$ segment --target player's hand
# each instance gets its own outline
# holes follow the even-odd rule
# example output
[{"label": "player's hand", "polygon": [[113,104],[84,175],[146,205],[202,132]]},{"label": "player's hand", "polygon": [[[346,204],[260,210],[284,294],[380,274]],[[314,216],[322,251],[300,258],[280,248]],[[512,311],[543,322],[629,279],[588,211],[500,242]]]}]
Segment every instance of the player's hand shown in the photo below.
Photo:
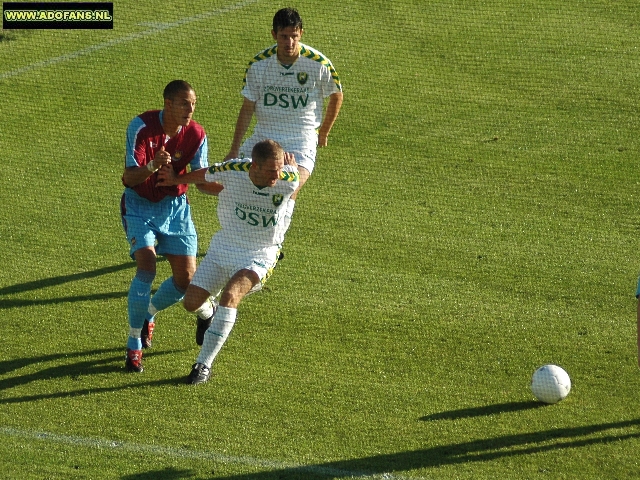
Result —
[{"label": "player's hand", "polygon": [[224,157],[223,161],[226,161],[236,159],[237,159],[239,154],[240,153],[231,151]]},{"label": "player's hand", "polygon": [[284,152],[284,164],[286,165],[290,165],[297,166],[297,163],[296,163],[294,154],[289,152]]},{"label": "player's hand", "polygon": [[177,175],[174,169],[170,167],[162,167],[158,172],[158,178],[156,184],[158,186],[170,186],[177,185],[180,183]]},{"label": "player's hand", "polygon": [[320,132],[318,135],[318,147],[326,147],[328,143],[328,134],[324,134]]},{"label": "player's hand", "polygon": [[153,162],[158,169],[164,165],[170,165],[172,160],[171,158],[171,154],[165,150],[163,145],[156,153]]}]

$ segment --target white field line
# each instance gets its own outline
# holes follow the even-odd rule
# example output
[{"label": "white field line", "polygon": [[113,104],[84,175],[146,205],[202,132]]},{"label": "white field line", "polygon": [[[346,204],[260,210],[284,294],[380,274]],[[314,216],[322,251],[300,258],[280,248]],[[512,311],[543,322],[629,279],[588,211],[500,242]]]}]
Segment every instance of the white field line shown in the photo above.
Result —
[{"label": "white field line", "polygon": [[20,75],[30,71],[46,67],[87,55],[97,51],[105,49],[149,36],[188,24],[237,10],[257,2],[259,0],[245,0],[229,6],[220,8],[212,11],[181,19],[174,22],[165,23],[141,24],[144,26],[150,27],[150,29],[98,44],[87,47],[83,49],[56,57],[41,61],[12,70],[0,73],[0,80]]},{"label": "white field line", "polygon": [[213,461],[229,465],[238,465],[271,470],[292,470],[330,477],[346,477],[368,479],[393,480],[420,480],[421,477],[407,477],[389,473],[373,474],[345,470],[319,465],[300,465],[243,456],[235,456],[207,451],[199,451],[155,445],[105,440],[97,438],[70,436],[51,433],[25,430],[9,427],[0,427],[0,436],[57,443],[90,448],[118,450],[133,453],[140,453],[154,455],[160,457],[170,457]]}]

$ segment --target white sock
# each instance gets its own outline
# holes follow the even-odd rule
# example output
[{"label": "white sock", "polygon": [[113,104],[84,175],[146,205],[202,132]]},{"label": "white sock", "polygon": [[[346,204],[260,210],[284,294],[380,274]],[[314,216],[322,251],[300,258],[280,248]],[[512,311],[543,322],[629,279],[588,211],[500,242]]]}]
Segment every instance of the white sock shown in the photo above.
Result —
[{"label": "white sock", "polygon": [[237,313],[237,309],[220,306],[218,307],[212,323],[208,330],[205,332],[203,344],[200,352],[195,362],[203,364],[210,368],[213,362],[234,326]]},{"label": "white sock", "polygon": [[207,320],[208,319],[213,315],[214,311],[214,306],[211,301],[210,299],[207,299],[203,305],[195,311],[199,318],[203,320]]}]

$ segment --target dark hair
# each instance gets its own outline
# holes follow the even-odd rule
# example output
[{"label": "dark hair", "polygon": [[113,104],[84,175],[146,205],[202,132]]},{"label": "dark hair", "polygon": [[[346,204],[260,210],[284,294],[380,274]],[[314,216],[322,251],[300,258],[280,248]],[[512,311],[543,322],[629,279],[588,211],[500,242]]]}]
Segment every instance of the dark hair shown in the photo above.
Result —
[{"label": "dark hair", "polygon": [[282,156],[284,152],[283,149],[279,143],[273,140],[267,139],[268,140],[261,141],[255,144],[252,150],[252,160],[256,165],[261,166],[269,159],[277,159]]},{"label": "dark hair", "polygon": [[173,100],[177,94],[184,92],[194,91],[190,84],[183,80],[172,80],[165,88],[163,94],[163,98],[166,99]]},{"label": "dark hair", "polygon": [[297,10],[290,8],[283,8],[277,12],[274,16],[273,21],[273,31],[277,33],[279,29],[283,29],[289,27],[293,27],[298,29],[302,32],[303,26],[302,20]]}]

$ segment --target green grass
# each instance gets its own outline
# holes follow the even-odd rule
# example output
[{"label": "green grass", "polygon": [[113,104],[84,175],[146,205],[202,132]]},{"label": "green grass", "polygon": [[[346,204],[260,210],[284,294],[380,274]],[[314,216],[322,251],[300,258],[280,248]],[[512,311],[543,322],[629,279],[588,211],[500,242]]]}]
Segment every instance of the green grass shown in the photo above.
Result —
[{"label": "green grass", "polygon": [[[113,31],[0,31],[0,135],[5,189],[0,210],[0,405],[0,478],[152,479],[213,478],[244,480],[345,478],[360,473],[397,478],[459,479],[500,478],[636,478],[640,431],[634,295],[638,273],[638,88],[640,78],[637,5],[630,1],[438,2],[298,2],[306,26],[303,40],[332,58],[345,87],[345,102],[326,149],[320,150],[316,171],[300,195],[285,246],[286,256],[263,292],[242,302],[236,327],[215,364],[211,382],[193,389],[181,383],[199,351],[193,342],[194,318],[177,305],[159,315],[156,342],[147,357],[143,376],[123,373],[127,290],[134,271],[118,216],[125,128],[133,116],[160,105],[162,87],[173,78],[184,78],[195,86],[199,101],[195,117],[208,131],[211,161],[227,154],[241,98],[239,92],[246,62],[270,42],[270,20],[277,7],[263,0],[155,33],[149,23],[177,22],[233,3],[196,1],[177,6],[117,0]],[[527,384],[535,368],[546,363],[560,364],[572,375],[573,391],[561,404],[544,407],[534,401]],[[190,190],[202,255],[217,227],[215,200]],[[110,46],[45,65],[41,62],[112,41]],[[157,280],[170,274],[167,262],[162,261]]]}]

